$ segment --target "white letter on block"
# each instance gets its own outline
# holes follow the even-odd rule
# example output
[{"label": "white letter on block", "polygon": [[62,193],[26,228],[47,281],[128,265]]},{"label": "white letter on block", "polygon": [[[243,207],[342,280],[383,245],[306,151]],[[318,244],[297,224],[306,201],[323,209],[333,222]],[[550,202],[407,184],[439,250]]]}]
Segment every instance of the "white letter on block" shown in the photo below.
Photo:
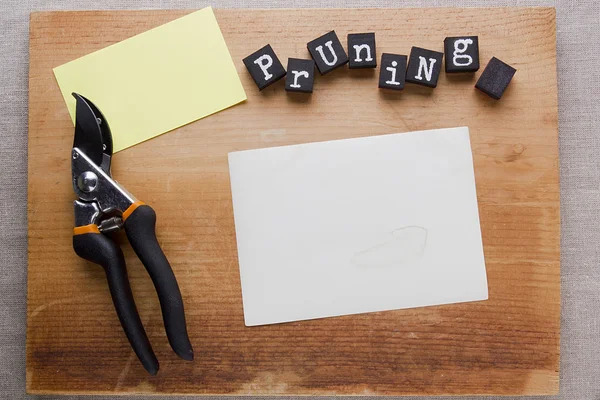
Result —
[{"label": "white letter on block", "polygon": [[428,68],[427,66],[427,62],[425,58],[421,56],[419,56],[419,64],[418,73],[415,77],[415,79],[422,80],[423,80],[421,73],[424,72],[426,80],[429,81],[432,79],[432,75],[433,67],[436,62],[435,58],[430,58],[429,61],[430,63]]},{"label": "white letter on block", "polygon": [[321,45],[317,47],[316,48],[317,53],[318,52],[325,63],[326,65],[331,66],[335,65],[336,64],[338,60],[337,56],[332,47],[332,41],[326,41],[325,46],[329,49],[333,56],[333,61],[329,62],[326,58],[323,51],[323,46]]},{"label": "white letter on block", "polygon": [[301,75],[302,76],[306,78],[309,78],[309,74],[308,71],[298,71],[292,70],[294,71],[291,71],[294,76],[294,83],[290,85],[290,87],[295,88],[299,88],[302,86],[298,84],[298,79]]},{"label": "white letter on block", "polygon": [[[469,66],[474,61],[470,55],[461,54],[467,50],[468,46],[473,43],[472,39],[459,39],[454,42],[453,63],[456,66]],[[466,59],[466,61],[462,63],[458,59]]]},{"label": "white letter on block", "polygon": [[353,45],[353,47],[356,53],[356,57],[354,61],[357,62],[362,62],[362,60],[360,57],[360,51],[365,48],[367,52],[367,56],[364,60],[368,62],[373,60],[371,54],[370,46],[366,44],[361,44],[363,45]]},{"label": "white letter on block", "polygon": [[392,72],[392,75],[391,80],[385,82],[386,84],[395,85],[400,85],[400,82],[398,82],[395,80],[396,76],[396,68],[398,64],[397,61],[392,61],[391,65],[393,66],[391,67],[386,67],[386,70]]},{"label": "white letter on block", "polygon": [[[261,56],[253,62],[256,64],[260,67],[263,72],[265,76],[265,80],[269,80],[274,76],[268,72],[268,68],[272,66],[273,62],[273,61],[270,55],[265,54]],[[267,61],[264,64],[263,61]]]}]

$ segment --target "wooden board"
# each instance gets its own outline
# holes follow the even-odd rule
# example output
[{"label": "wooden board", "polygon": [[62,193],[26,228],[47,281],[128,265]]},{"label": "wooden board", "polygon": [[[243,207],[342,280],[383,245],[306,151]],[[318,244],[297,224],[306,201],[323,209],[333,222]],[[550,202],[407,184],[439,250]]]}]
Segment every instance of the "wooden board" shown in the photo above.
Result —
[{"label": "wooden board", "polygon": [[[52,73],[52,68],[190,12],[179,10],[34,13],[31,18],[29,125],[29,254],[27,356],[27,390],[33,393],[306,394],[549,394],[558,392],[560,311],[559,208],[555,12],[552,8],[512,8],[506,9],[296,10],[216,10],[216,15],[248,95],[248,102],[116,154],[112,174],[139,198],[151,204],[158,213],[158,237],[175,270],[183,294],[196,359],[192,364],[176,358],[167,343],[153,286],[141,264],[123,240],[131,281],[140,313],[162,367],[157,377],[149,377],[138,363],[121,330],[110,299],[102,270],[77,258],[71,247],[73,216],[69,155],[74,129]],[[489,288],[489,301],[359,315],[252,328],[244,326],[226,153],[237,150],[463,125],[470,127]],[[347,32],[376,31],[378,52],[408,53],[412,45],[441,50],[446,35],[479,34],[482,66],[494,55],[519,69],[501,102],[475,91],[473,76],[442,76],[435,91],[408,85],[402,94],[377,90],[377,71],[350,71],[346,68],[316,79],[314,94],[310,97],[286,95],[282,81],[259,93],[242,64],[242,57],[270,42],[281,59],[307,57],[306,42],[333,28],[344,42]]]}]

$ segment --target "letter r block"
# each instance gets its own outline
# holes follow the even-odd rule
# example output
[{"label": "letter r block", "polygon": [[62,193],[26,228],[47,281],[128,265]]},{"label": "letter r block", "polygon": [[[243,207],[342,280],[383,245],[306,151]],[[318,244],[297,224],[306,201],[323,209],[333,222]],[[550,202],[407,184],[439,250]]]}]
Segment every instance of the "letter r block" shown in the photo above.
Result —
[{"label": "letter r block", "polygon": [[243,62],[248,70],[260,91],[261,90],[277,81],[286,75],[286,71],[273,50],[271,46],[268,43],[267,45],[243,59]]},{"label": "letter r block", "polygon": [[311,41],[306,45],[320,73],[323,75],[335,69],[348,63],[348,58],[344,49],[335,32],[336,31],[330,31],[324,35]]},{"label": "letter r block", "polygon": [[461,37],[448,37],[444,39],[445,62],[445,70],[447,73],[468,72],[474,72],[478,70],[480,66],[479,59],[478,36],[463,36]]},{"label": "letter r block", "polygon": [[409,58],[406,76],[406,82],[417,84],[433,88],[437,86],[438,79],[441,72],[443,55],[443,53],[416,47],[412,47]]},{"label": "letter r block", "polygon": [[361,68],[376,68],[377,64],[375,38],[375,33],[360,33],[358,34],[348,34],[347,42],[348,44],[349,66],[350,69]]},{"label": "letter r block", "polygon": [[312,60],[289,58],[288,61],[287,68],[288,72],[286,76],[285,90],[291,92],[312,93],[315,75],[315,62]]}]

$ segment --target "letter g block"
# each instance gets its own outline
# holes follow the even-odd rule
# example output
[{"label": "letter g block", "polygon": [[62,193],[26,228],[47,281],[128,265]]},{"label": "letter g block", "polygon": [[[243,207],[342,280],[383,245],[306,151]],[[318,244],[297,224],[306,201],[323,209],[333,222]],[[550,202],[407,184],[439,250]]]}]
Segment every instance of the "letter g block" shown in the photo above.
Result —
[{"label": "letter g block", "polygon": [[444,39],[445,62],[445,70],[447,73],[470,72],[474,72],[478,70],[480,66],[479,59],[478,36],[463,36],[461,37],[448,37]]}]

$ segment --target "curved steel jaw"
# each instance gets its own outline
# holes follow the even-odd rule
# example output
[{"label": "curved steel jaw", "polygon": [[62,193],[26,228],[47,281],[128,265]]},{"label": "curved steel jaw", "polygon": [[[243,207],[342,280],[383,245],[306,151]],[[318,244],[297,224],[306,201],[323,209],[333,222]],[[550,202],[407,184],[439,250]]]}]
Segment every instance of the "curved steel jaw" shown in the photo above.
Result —
[{"label": "curved steel jaw", "polygon": [[100,110],[90,101],[81,95],[72,93],[77,102],[74,140],[71,158],[73,188],[79,199],[74,202],[75,220],[75,226],[82,226],[92,224],[98,225],[99,229],[106,232],[120,229],[122,225],[121,217],[123,212],[137,200],[111,177],[110,166],[112,155],[112,135],[108,124]]}]

